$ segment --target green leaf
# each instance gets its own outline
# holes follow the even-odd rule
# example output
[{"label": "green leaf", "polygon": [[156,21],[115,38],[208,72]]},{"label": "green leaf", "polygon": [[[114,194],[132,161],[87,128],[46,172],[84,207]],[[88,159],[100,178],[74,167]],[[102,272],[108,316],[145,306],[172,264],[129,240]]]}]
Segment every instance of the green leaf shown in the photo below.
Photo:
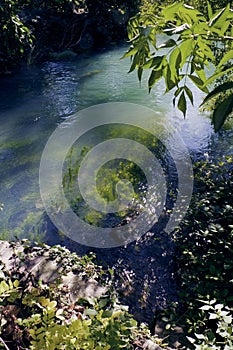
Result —
[{"label": "green leaf", "polygon": [[110,317],[111,317],[113,313],[113,309],[106,309],[108,310],[104,310],[102,316],[103,318]]},{"label": "green leaf", "polygon": [[229,13],[230,7],[230,5],[229,2],[225,8],[223,8],[223,11],[220,11],[221,14],[217,19],[214,24],[215,27],[222,29],[222,27],[226,21]]},{"label": "green leaf", "polygon": [[211,274],[215,274],[216,270],[215,266],[214,265],[210,265],[209,269],[210,269]]},{"label": "green leaf", "polygon": [[176,2],[173,4],[168,6],[162,10],[162,14],[167,22],[168,21],[174,20],[174,14],[176,14],[179,9],[180,9],[183,4],[181,3],[176,3]]},{"label": "green leaf", "polygon": [[212,307],[209,305],[205,305],[201,307],[200,306],[200,310],[207,311],[211,309]]},{"label": "green leaf", "polygon": [[175,64],[176,69],[178,70],[180,67],[182,57],[181,54],[180,50],[179,48],[179,52],[176,59]]},{"label": "green leaf", "polygon": [[136,46],[131,46],[130,49],[120,58],[122,59],[135,55],[138,51],[138,47]]},{"label": "green leaf", "polygon": [[138,69],[137,75],[138,73],[138,77],[140,83],[142,78],[143,69],[144,68],[140,67]]},{"label": "green leaf", "polygon": [[136,53],[133,59],[133,61],[129,71],[127,72],[130,73],[133,71],[134,71],[134,70],[139,62],[140,61],[140,57],[139,53]]},{"label": "green leaf", "polygon": [[233,106],[233,95],[229,95],[224,101],[220,103],[214,111],[213,116],[212,122],[214,126],[215,132],[219,131],[224,123],[228,115],[232,112]]},{"label": "green leaf", "polygon": [[152,67],[153,62],[154,58],[150,58],[148,61],[147,60],[145,64],[144,62],[143,69],[148,69]]},{"label": "green leaf", "polygon": [[9,291],[10,287],[4,280],[0,283],[0,295],[6,292],[7,291]]},{"label": "green leaf", "polygon": [[193,106],[193,94],[191,90],[186,86],[184,86],[185,91],[188,97],[192,104]]},{"label": "green leaf", "polygon": [[187,338],[189,342],[193,344],[194,342],[195,344],[196,340],[192,338],[187,336],[186,338]]},{"label": "green leaf", "polygon": [[215,61],[215,57],[212,51],[209,46],[205,43],[203,39],[199,39],[198,42],[198,44],[200,49],[204,54],[206,56],[212,60],[214,63]]},{"label": "green leaf", "polygon": [[216,95],[222,92],[224,92],[228,90],[233,88],[233,82],[227,82],[225,83],[224,83],[218,86],[207,95],[204,99],[201,105],[199,106],[201,106],[211,99]]},{"label": "green leaf", "polygon": [[164,56],[157,56],[153,58],[146,62],[143,66],[143,68],[155,68],[160,67],[158,66],[162,63]]},{"label": "green leaf", "polygon": [[178,87],[174,94],[175,97],[173,99],[173,105],[175,108],[175,102],[177,97],[181,92],[182,90],[183,92],[184,87]]},{"label": "green leaf", "polygon": [[211,19],[209,23],[209,27],[212,27],[220,17],[223,13],[225,10],[225,8],[222,9],[215,14]]},{"label": "green leaf", "polygon": [[223,70],[219,72],[220,71],[216,71],[213,75],[210,75],[212,76],[208,78],[204,85],[205,86],[209,85],[211,83],[215,80],[232,71],[233,67],[230,67],[230,68]]},{"label": "green leaf", "polygon": [[169,59],[169,64],[171,72],[171,79],[175,82],[177,75],[177,71],[179,70],[181,61],[181,53],[179,47],[176,47],[171,53]]},{"label": "green leaf", "polygon": [[183,40],[181,44],[180,45],[180,50],[182,59],[181,63],[181,67],[183,66],[189,56],[192,54],[193,50],[193,39],[188,39],[186,40],[187,39]]},{"label": "green leaf", "polygon": [[16,280],[13,282],[13,286],[16,288],[18,288],[20,283],[18,282],[20,281]]},{"label": "green leaf", "polygon": [[220,34],[221,35],[223,36],[228,30],[229,26],[231,26],[231,21],[226,20],[222,25],[221,27]]},{"label": "green leaf", "polygon": [[230,68],[220,71],[216,70],[214,74],[208,78],[204,85],[204,87],[208,85],[214,81],[215,80],[229,72],[232,71],[233,68],[231,66]]},{"label": "green leaf", "polygon": [[167,65],[164,69],[164,73],[163,73],[165,81],[166,87],[166,92],[167,92],[173,89],[176,85],[171,76],[171,70],[169,65]]},{"label": "green leaf", "polygon": [[210,4],[208,0],[207,5],[208,15],[209,19],[212,18],[213,14],[213,12]]},{"label": "green leaf", "polygon": [[219,63],[217,67],[220,68],[222,66],[228,61],[233,59],[233,50],[230,51],[225,54],[224,55],[220,62]]},{"label": "green leaf", "polygon": [[175,91],[174,96],[177,97],[184,88],[185,87],[180,87]]},{"label": "green leaf", "polygon": [[183,114],[185,118],[187,108],[186,103],[185,94],[184,96],[184,91],[183,91],[180,96],[179,100],[178,101],[178,105],[177,105],[179,110],[183,113]]},{"label": "green leaf", "polygon": [[196,71],[196,72],[198,76],[201,80],[204,84],[205,83],[207,79],[206,80],[206,75],[204,69],[199,69],[197,70]]},{"label": "green leaf", "polygon": [[148,36],[148,39],[153,46],[156,47],[156,29],[152,27],[150,30],[150,32]]},{"label": "green leaf", "polygon": [[48,308],[54,309],[56,307],[57,303],[57,301],[51,301],[50,303],[49,301]]},{"label": "green leaf", "polygon": [[164,43],[157,47],[159,48],[157,49],[166,48],[172,47],[176,45],[176,41],[172,39],[167,40],[165,43]]},{"label": "green leaf", "polygon": [[149,78],[148,84],[149,90],[150,93],[151,89],[156,82],[161,79],[163,72],[163,70],[162,69],[158,70],[155,70],[153,69]]},{"label": "green leaf", "polygon": [[208,93],[208,89],[204,86],[204,82],[198,77],[193,75],[188,75],[189,77],[199,89],[206,93]]},{"label": "green leaf", "polygon": [[94,309],[85,309],[84,314],[88,316],[95,316],[99,313]]},{"label": "green leaf", "polygon": [[107,304],[109,300],[108,298],[103,298],[99,301],[99,305],[98,303],[100,309],[104,308]]}]

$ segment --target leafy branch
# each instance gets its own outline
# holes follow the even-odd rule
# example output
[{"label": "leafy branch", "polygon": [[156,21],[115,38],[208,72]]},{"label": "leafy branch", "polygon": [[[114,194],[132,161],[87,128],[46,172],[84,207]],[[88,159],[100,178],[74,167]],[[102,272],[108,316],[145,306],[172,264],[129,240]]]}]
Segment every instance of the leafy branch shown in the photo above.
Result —
[{"label": "leafy branch", "polygon": [[[140,13],[130,20],[128,28],[128,33],[131,44],[123,58],[130,57],[132,61],[129,73],[137,69],[139,82],[145,69],[149,69],[150,73],[148,81],[148,88],[150,92],[154,85],[163,78],[164,79],[166,88],[165,93],[174,89],[174,95],[173,104],[177,104],[178,109],[182,112],[185,118],[187,110],[187,99],[193,104],[193,93],[190,88],[190,83],[196,85],[197,88],[207,94],[207,101],[213,96],[208,90],[209,85],[228,74],[231,82],[232,68],[231,61],[233,58],[232,42],[233,38],[233,29],[232,24],[233,12],[230,8],[230,4],[214,13],[209,3],[208,6],[208,18],[199,11],[190,6],[185,5],[182,1],[162,8],[159,13]],[[227,86],[227,95],[214,111],[212,120],[216,131],[220,129],[227,117],[232,112],[233,102],[232,94],[230,94],[232,87]],[[215,51],[218,46],[227,53],[223,55],[219,61],[216,57]],[[214,65],[214,73],[207,78],[206,72]],[[226,85],[223,84],[217,93],[226,93]],[[162,44],[158,44],[158,34],[162,34],[164,40]]]}]

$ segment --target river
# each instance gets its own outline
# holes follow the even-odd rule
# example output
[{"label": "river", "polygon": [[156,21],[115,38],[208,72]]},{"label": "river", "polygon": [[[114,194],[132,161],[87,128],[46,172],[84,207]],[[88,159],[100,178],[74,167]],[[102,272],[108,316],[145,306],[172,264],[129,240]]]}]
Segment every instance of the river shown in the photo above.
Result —
[{"label": "river", "polygon": [[[171,94],[164,95],[164,88],[163,83],[159,83],[149,94],[146,86],[146,75],[140,86],[135,73],[127,74],[130,63],[128,59],[120,60],[127,47],[123,46],[119,48],[108,50],[101,50],[92,54],[80,56],[75,59],[64,61],[45,62],[39,66],[32,66],[24,67],[14,76],[2,78],[0,82],[0,181],[0,201],[3,205],[0,214],[0,238],[9,240],[17,237],[51,243],[58,243],[63,240],[56,232],[51,223],[44,224],[44,210],[39,191],[39,168],[42,152],[50,135],[59,124],[65,121],[69,122],[69,118],[76,112],[93,105],[109,102],[128,102],[135,103],[149,107],[161,114],[165,124],[169,121],[179,133],[188,148],[193,160],[214,155],[219,156],[232,153],[233,135],[232,131],[226,129],[215,135],[208,115],[198,112],[198,106],[202,100],[202,94],[193,87],[195,99],[195,107],[189,106],[186,120],[172,105],[172,98]],[[138,252],[133,245],[124,254],[122,248],[110,250],[112,262],[126,259],[124,263],[124,269],[126,280],[130,281],[138,267],[136,261],[132,265],[129,261],[131,254],[136,259],[146,259],[150,255],[150,261],[146,262],[148,271],[141,271],[143,277],[139,284],[153,284],[153,278],[157,288],[149,290],[151,296],[154,292],[155,299],[150,299],[153,305],[151,309],[153,313],[157,303],[161,305],[167,297],[168,289],[172,290],[174,281],[166,281],[172,274],[169,265],[169,254],[164,255],[164,251],[168,252],[169,242],[163,247],[165,236],[154,255],[154,246],[148,245]],[[154,266],[159,256],[163,259],[159,268]],[[88,251],[79,247],[80,252]],[[166,271],[162,270],[167,263]]]}]

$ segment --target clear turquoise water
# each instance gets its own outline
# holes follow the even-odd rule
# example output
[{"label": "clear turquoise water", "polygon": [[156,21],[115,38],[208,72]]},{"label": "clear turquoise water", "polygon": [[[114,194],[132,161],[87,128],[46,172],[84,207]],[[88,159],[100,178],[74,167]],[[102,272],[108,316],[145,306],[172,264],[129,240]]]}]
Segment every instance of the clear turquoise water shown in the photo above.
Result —
[{"label": "clear turquoise water", "polygon": [[40,158],[47,140],[58,124],[65,120],[69,121],[69,116],[83,108],[96,104],[107,102],[130,102],[148,106],[163,114],[164,122],[170,121],[180,133],[194,157],[213,152],[217,155],[232,153],[233,136],[231,130],[226,130],[214,137],[209,117],[198,112],[198,107],[202,99],[202,95],[195,89],[195,108],[189,108],[186,120],[178,111],[172,107],[172,95],[164,95],[164,88],[163,83],[158,84],[152,92],[148,94],[145,76],[141,85],[137,82],[136,74],[127,74],[129,67],[129,60],[119,60],[126,49],[126,46],[112,50],[104,50],[86,57],[79,57],[75,60],[63,62],[48,62],[39,67],[24,67],[16,76],[0,79],[0,204],[3,203],[3,209],[0,213],[0,238],[7,239],[16,237],[29,237],[30,239],[43,240],[43,230],[41,226],[44,211],[39,192],[39,170]]}]

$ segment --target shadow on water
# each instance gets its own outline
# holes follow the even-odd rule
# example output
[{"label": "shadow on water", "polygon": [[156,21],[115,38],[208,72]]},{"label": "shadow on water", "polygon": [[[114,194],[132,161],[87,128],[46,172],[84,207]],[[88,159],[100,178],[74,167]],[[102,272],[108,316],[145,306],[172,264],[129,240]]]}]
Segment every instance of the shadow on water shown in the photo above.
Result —
[{"label": "shadow on water", "polygon": [[156,311],[161,310],[177,300],[175,273],[174,244],[171,237],[162,229],[167,223],[163,219],[137,241],[131,243],[124,247],[110,248],[106,249],[87,247],[72,240],[65,236],[61,236],[45,213],[44,219],[45,219],[42,231],[47,232],[44,237],[44,241],[48,244],[61,244],[81,255],[89,254],[90,252],[94,252],[96,256],[96,262],[101,265],[105,269],[112,269],[114,272],[114,282],[121,302],[129,306],[129,310],[138,321],[145,322],[151,324],[156,314]]}]

